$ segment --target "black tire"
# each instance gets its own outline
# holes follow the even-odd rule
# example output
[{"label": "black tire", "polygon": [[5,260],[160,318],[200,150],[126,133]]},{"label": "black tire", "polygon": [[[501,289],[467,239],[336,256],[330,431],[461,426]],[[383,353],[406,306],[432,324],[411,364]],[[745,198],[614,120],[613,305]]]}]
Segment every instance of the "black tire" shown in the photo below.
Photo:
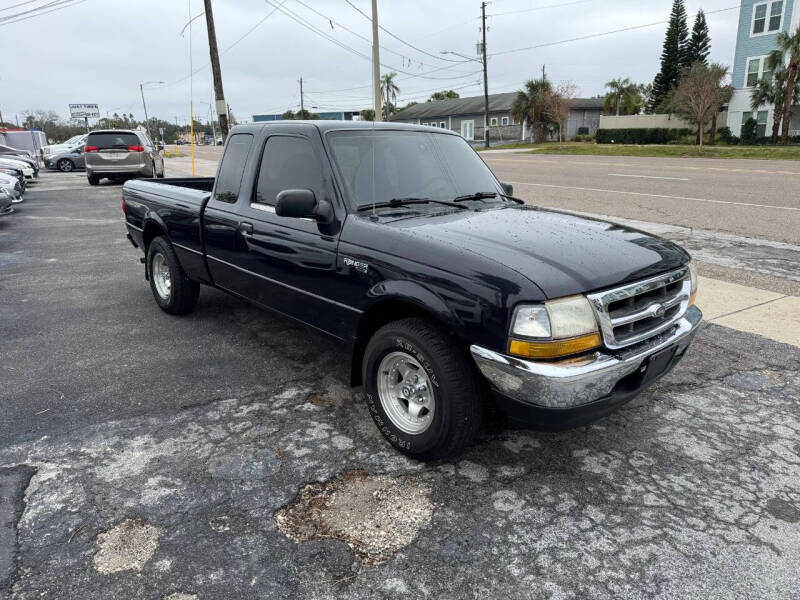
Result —
[{"label": "black tire", "polygon": [[[173,248],[167,239],[161,235],[151,241],[147,253],[147,271],[152,293],[159,307],[167,313],[177,315],[189,313],[195,308],[198,299],[200,285],[187,277],[180,264]],[[170,284],[170,291],[166,294],[161,293],[153,275],[153,266],[158,257],[162,257],[168,269]]]},{"label": "black tire", "polygon": [[57,164],[58,169],[63,172],[72,172],[74,169],[74,164],[71,160],[67,159],[60,159]]},{"label": "black tire", "polygon": [[165,169],[162,163],[162,168],[160,172],[157,176],[157,178],[164,178],[165,176]]},{"label": "black tire", "polygon": [[[376,332],[367,344],[362,367],[365,397],[371,414],[379,430],[392,445],[403,453],[421,460],[434,460],[457,455],[473,442],[481,425],[483,409],[479,379],[466,350],[452,334],[434,322],[419,318],[407,318],[388,324]],[[387,413],[378,393],[379,368],[382,360],[390,354],[399,352],[410,355],[426,370],[433,391],[434,407],[432,421],[422,433],[412,434],[401,430]]]},{"label": "black tire", "polygon": [[88,181],[89,185],[93,186],[97,186],[99,183],[99,179],[101,179],[97,176],[87,176]]}]

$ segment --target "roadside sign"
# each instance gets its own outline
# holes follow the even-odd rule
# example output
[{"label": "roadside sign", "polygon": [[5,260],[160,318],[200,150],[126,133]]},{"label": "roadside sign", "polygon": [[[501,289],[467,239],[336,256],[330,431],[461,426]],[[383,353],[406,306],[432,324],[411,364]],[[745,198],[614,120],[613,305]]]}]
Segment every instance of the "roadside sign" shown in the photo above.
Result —
[{"label": "roadside sign", "polygon": [[69,106],[71,118],[99,118],[100,114],[99,109],[97,104],[70,104]]},{"label": "roadside sign", "polygon": [[165,128],[161,127],[159,129],[159,133],[162,137],[164,134],[164,129]]}]

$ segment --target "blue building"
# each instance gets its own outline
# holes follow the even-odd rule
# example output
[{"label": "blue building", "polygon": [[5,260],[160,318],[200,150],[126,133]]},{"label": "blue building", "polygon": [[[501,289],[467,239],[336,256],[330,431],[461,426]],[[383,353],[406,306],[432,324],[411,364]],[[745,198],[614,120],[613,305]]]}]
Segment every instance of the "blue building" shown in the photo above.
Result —
[{"label": "blue building", "polygon": [[[742,0],[740,8],[739,22],[735,57],[732,72],[734,94],[729,104],[728,126],[733,134],[739,135],[743,123],[751,116],[757,120],[759,136],[770,135],[772,127],[774,110],[772,106],[765,105],[754,112],[751,108],[751,89],[763,78],[771,75],[766,66],[767,55],[772,51],[777,49],[776,38],[779,31],[796,31],[800,22],[800,0]],[[800,135],[800,110],[794,110],[789,135]]]}]

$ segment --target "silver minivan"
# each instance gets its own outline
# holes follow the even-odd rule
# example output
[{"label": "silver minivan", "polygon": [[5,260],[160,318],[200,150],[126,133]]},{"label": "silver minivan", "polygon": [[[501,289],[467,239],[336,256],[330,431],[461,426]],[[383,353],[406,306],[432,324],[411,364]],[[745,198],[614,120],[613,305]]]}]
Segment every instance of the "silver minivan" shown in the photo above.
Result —
[{"label": "silver minivan", "polygon": [[98,185],[100,178],[121,179],[133,177],[164,177],[164,158],[145,132],[136,130],[108,129],[110,130],[96,130],[89,133],[84,147],[85,167],[89,185]]}]

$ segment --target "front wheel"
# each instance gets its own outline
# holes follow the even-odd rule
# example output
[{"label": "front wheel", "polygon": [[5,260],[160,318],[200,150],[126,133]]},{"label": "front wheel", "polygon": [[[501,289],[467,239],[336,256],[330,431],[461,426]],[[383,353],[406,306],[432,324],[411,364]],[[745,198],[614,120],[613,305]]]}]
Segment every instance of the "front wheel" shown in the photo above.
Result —
[{"label": "front wheel", "polygon": [[417,318],[409,318],[390,323],[376,332],[367,345],[363,365],[363,378],[366,401],[374,421],[385,438],[396,448],[409,455],[422,460],[438,459],[456,455],[472,443],[480,427],[483,408],[480,397],[480,388],[476,373],[465,350],[456,338],[446,330],[433,322]]},{"label": "front wheel", "polygon": [[60,171],[65,172],[71,172],[74,168],[74,164],[68,159],[63,159],[58,162],[57,166]]},{"label": "front wheel", "polygon": [[99,179],[101,179],[97,176],[87,176],[88,181],[89,185],[93,186],[97,186],[99,183]]},{"label": "front wheel", "polygon": [[170,243],[164,236],[158,236],[151,241],[147,254],[147,264],[151,290],[157,303],[161,309],[170,314],[185,314],[190,312],[195,308],[199,294],[199,284],[189,279],[184,272]]}]

